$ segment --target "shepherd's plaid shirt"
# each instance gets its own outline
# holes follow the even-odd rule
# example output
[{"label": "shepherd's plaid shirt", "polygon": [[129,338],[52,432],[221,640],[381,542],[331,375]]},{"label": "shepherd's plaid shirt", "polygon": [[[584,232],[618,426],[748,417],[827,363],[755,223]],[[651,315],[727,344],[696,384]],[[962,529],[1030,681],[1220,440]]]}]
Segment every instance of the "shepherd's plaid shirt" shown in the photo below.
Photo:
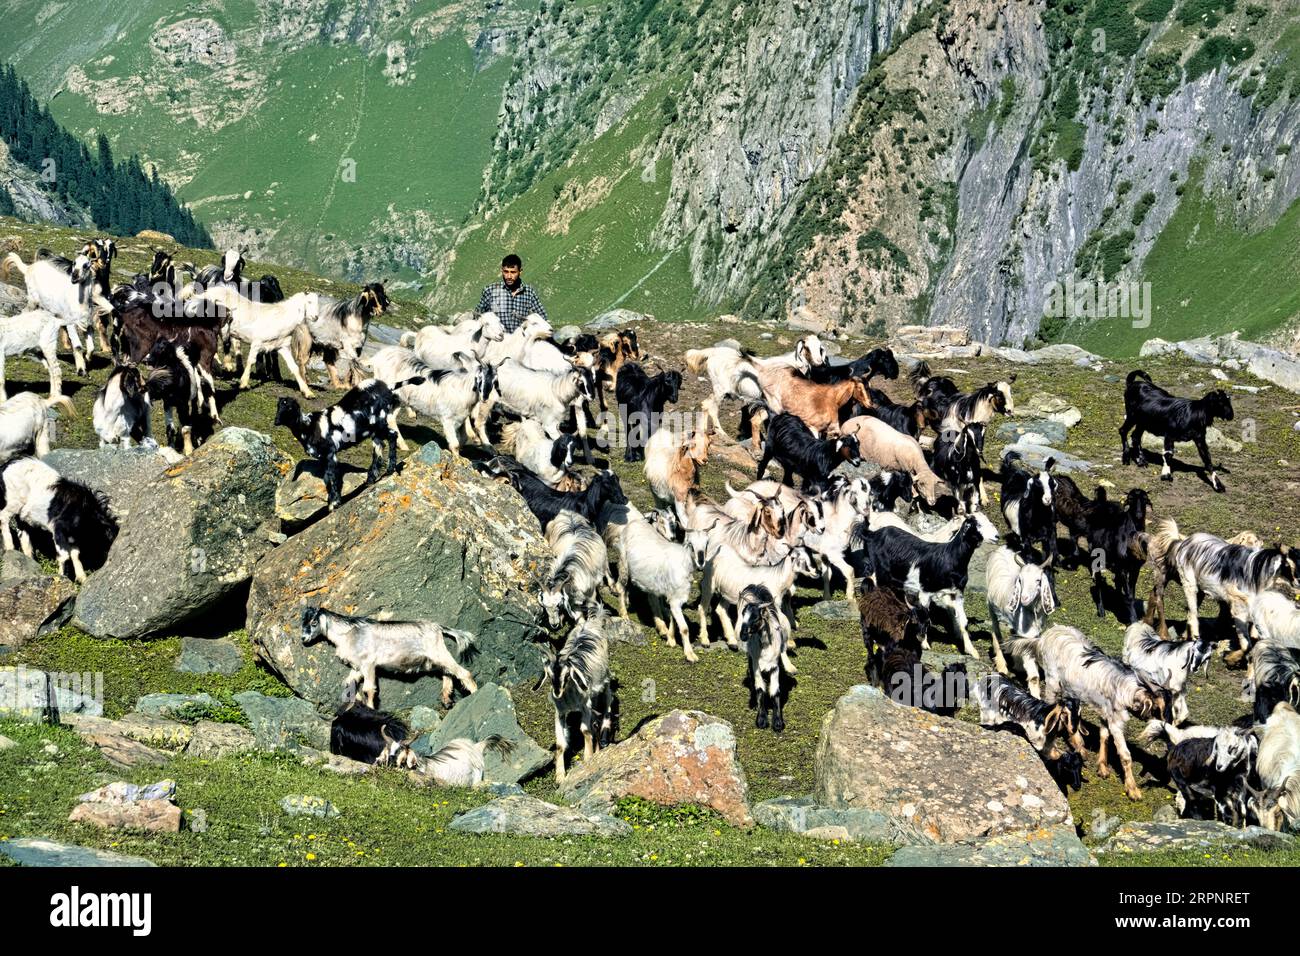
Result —
[{"label": "shepherd's plaid shirt", "polygon": [[506,287],[503,281],[498,280],[485,288],[475,311],[476,317],[490,311],[494,313],[500,318],[507,333],[515,331],[527,316],[535,313],[546,319],[547,315],[535,290],[527,284],[521,284],[517,293],[512,293]]}]

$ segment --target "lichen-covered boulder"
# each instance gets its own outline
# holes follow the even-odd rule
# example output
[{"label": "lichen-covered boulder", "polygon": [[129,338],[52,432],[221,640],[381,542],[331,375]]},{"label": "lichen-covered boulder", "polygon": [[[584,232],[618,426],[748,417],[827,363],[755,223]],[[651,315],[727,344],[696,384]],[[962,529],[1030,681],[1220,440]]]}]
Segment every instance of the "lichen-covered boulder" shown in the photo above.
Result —
[{"label": "lichen-covered boulder", "polygon": [[[511,487],[482,478],[466,463],[452,460],[444,467],[408,460],[399,474],[386,478],[288,541],[258,565],[250,589],[247,627],[259,655],[302,698],[327,707],[337,706],[348,671],[326,641],[304,648],[300,637],[303,606],[313,604],[341,613],[395,620],[432,620],[475,634],[474,652],[465,662],[478,683],[510,684],[534,679],[541,674],[542,651],[535,641],[539,608],[535,581],[548,559],[537,522]],[[399,681],[380,672],[379,705],[388,712],[438,704],[441,696],[440,674]]]},{"label": "lichen-covered boulder", "polygon": [[631,825],[608,814],[555,805],[527,795],[514,795],[501,798],[457,816],[449,826],[456,832],[480,834],[491,833],[539,837],[591,836],[598,837],[621,837],[631,834]]},{"label": "lichen-covered boulder", "polygon": [[61,627],[71,616],[76,589],[65,577],[39,574],[10,581],[0,582],[0,646],[17,647]]},{"label": "lichen-covered boulder", "polygon": [[509,751],[503,754],[489,748],[484,755],[484,783],[515,783],[533,774],[551,762],[551,755],[523,731],[518,722],[512,697],[506,689],[490,683],[481,686],[477,692],[457,702],[443,720],[413,744],[413,750],[427,757],[457,738],[479,742],[498,735],[510,744]]},{"label": "lichen-covered boulder", "polygon": [[226,428],[184,461],[166,470],[145,486],[125,520],[104,566],[89,577],[77,598],[75,620],[79,627],[97,637],[133,638],[169,632],[220,606],[223,599],[248,580],[256,563],[276,545],[279,529],[274,514],[276,489],[291,467],[291,460],[266,435],[243,428]]}]

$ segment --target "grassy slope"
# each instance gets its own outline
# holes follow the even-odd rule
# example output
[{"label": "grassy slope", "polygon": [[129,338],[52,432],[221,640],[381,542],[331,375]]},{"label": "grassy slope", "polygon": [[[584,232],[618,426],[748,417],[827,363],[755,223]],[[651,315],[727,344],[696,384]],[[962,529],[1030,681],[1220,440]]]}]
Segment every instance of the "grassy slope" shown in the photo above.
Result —
[{"label": "grassy slope", "polygon": [[[96,785],[106,766],[65,733],[3,723],[0,732],[19,740],[20,748],[0,755],[0,835],[48,834],[174,862],[299,863],[314,851],[318,863],[738,863],[875,863],[887,853],[879,848],[836,846],[758,831],[744,835],[707,815],[626,807],[624,811],[642,827],[633,838],[612,844],[473,838],[442,832],[453,813],[484,801],[482,793],[420,791],[388,773],[364,780],[343,779],[278,758],[264,756],[203,762],[179,759],[165,768],[130,774],[132,780],[170,776],[179,780],[181,806],[206,808],[214,825],[207,835],[143,838],[104,834],[65,823],[75,794]],[[740,756],[756,799],[811,790],[814,749],[823,715],[847,688],[862,681],[863,653],[855,624],[823,621],[807,612],[818,595],[804,590],[799,604],[799,678],[790,695],[785,735],[757,731],[745,703],[743,658],[722,648],[705,653],[694,667],[654,638],[644,647],[616,646],[613,663],[621,685],[623,735],[647,718],[675,707],[700,709],[727,719],[737,728]],[[1119,385],[1103,385],[1099,374],[1071,367],[1021,367],[1015,389],[1022,398],[1042,389],[1071,398],[1085,413],[1067,449],[1098,463],[1097,477],[1150,490],[1160,515],[1175,515],[1183,527],[1230,534],[1249,526],[1267,537],[1292,538],[1300,522],[1295,469],[1276,462],[1295,460],[1293,412],[1277,390],[1234,394],[1239,421],[1254,420],[1257,442],[1224,459],[1228,495],[1215,495],[1191,474],[1180,473],[1173,486],[1158,482],[1156,469],[1120,468],[1116,445]],[[231,678],[178,674],[170,668],[179,644],[175,637],[146,642],[99,642],[67,629],[10,654],[5,661],[70,670],[104,670],[109,715],[121,714],[146,691],[206,691],[224,699],[245,688],[284,693],[269,675],[250,665]],[[1087,836],[1095,808],[1124,819],[1148,819],[1155,807],[1173,800],[1158,759],[1139,759],[1146,797],[1130,804],[1114,776],[1103,781],[1090,764],[1082,791],[1070,797],[1074,815]],[[642,329],[644,346],[664,362],[677,365],[683,350],[731,335],[764,352],[791,345],[779,332],[775,341],[762,340],[760,326],[701,323],[656,324]],[[1086,573],[1076,570],[1062,575],[1059,622],[1078,625],[1112,654],[1121,648],[1123,629],[1112,616],[1099,621],[1091,610]],[[1236,699],[1241,675],[1216,664],[1191,692],[1191,711],[1198,722],[1229,721],[1246,711]],[[343,807],[345,815],[330,823],[293,823],[277,815],[275,801],[297,791],[322,794]],[[227,422],[265,430],[281,387],[264,383],[222,408]],[[1297,863],[1300,854],[1193,854],[1131,858],[1125,863]],[[523,726],[539,741],[549,742],[552,722],[545,692],[513,688]],[[743,453],[734,458],[716,455],[703,474],[704,487],[715,496],[753,473]],[[1185,394],[1209,386],[1204,368],[1163,360],[1148,367],[1156,378]],[[59,444],[93,445],[88,418],[94,390],[85,384],[73,396],[82,418],[62,428]],[[955,376],[961,385],[976,385],[1009,371],[996,362],[963,362]],[[38,365],[23,358],[10,363],[12,388],[45,389]],[[25,240],[62,248],[71,234],[3,222],[0,236],[26,229]],[[615,459],[611,463],[638,504],[649,503],[640,471]],[[984,610],[971,602],[972,629],[983,652],[989,648]],[[527,789],[545,799],[556,796],[550,774],[542,774]],[[292,289],[313,285],[308,276],[274,268]],[[693,407],[704,391],[693,379],[685,384],[683,406]],[[47,761],[38,745],[47,738],[58,743],[63,754]],[[1172,589],[1168,603],[1176,624],[1181,615],[1181,594]],[[131,269],[144,253],[129,243],[123,259]],[[277,429],[276,442],[296,457],[301,451]],[[403,429],[417,441],[434,437],[431,428]],[[101,360],[90,381],[101,382],[107,371]],[[405,836],[420,826],[427,838],[409,841]],[[990,441],[989,461],[996,461],[1001,443]],[[1212,604],[1205,609],[1205,628],[1213,628]],[[80,384],[68,368],[65,381]],[[853,353],[867,343],[847,343]]]}]

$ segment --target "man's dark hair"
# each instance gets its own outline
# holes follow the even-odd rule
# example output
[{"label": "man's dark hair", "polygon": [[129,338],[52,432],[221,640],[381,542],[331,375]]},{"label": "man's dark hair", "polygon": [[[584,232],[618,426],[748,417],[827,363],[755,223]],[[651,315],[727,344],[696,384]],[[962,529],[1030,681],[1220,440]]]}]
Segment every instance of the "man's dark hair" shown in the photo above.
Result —
[{"label": "man's dark hair", "polygon": [[517,254],[511,253],[504,257],[501,264],[503,268],[510,267],[522,269],[522,260]]}]

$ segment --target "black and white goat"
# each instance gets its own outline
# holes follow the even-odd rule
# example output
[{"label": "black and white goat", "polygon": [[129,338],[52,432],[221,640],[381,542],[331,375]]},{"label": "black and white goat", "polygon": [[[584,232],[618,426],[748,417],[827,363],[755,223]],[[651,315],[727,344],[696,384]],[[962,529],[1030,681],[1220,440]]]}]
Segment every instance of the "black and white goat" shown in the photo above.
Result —
[{"label": "black and white goat", "polygon": [[22,550],[29,557],[34,556],[28,526],[51,533],[60,572],[83,583],[89,571],[101,567],[118,532],[118,525],[105,495],[80,482],[62,476],[48,465],[34,458],[23,458],[7,462],[0,471],[0,532],[5,550],[15,550],[11,524],[17,521]]},{"label": "black and white goat", "polygon": [[1300,832],[1300,716],[1290,703],[1278,703],[1264,725],[1256,764],[1259,781],[1265,789],[1254,801],[1261,823],[1270,829]]},{"label": "black and white goat", "polygon": [[1257,724],[1265,722],[1276,704],[1282,700],[1300,707],[1300,608],[1286,595],[1276,591],[1266,591],[1250,599],[1248,606],[1249,618],[1257,639],[1251,653],[1251,664],[1248,682],[1253,686],[1256,718]]},{"label": "black and white goat", "polygon": [[354,699],[338,710],[331,724],[330,737],[330,752],[357,761],[378,766],[393,766],[414,769],[418,766],[419,757],[408,745],[410,735],[408,726],[396,716],[373,709]]},{"label": "black and white goat", "polygon": [[876,376],[892,380],[899,376],[899,366],[893,351],[886,347],[877,347],[854,361],[841,364],[833,364],[828,361],[811,365],[807,376],[815,383],[824,384],[841,381],[851,378],[860,379],[867,383]]},{"label": "black and white goat", "polygon": [[1142,447],[1142,436],[1147,432],[1164,437],[1162,480],[1172,481],[1171,460],[1176,442],[1193,442],[1201,458],[1207,480],[1217,493],[1226,491],[1211,461],[1205,431],[1216,420],[1232,421],[1234,414],[1230,398],[1224,390],[1216,389],[1195,400],[1176,397],[1154,384],[1146,371],[1134,370],[1127,376],[1124,396],[1125,417],[1120,429],[1123,464],[1132,461],[1140,466],[1146,465],[1146,454]]},{"label": "black and white goat", "polygon": [[1219,820],[1234,826],[1244,826],[1247,821],[1249,782],[1254,772],[1259,748],[1259,738],[1252,730],[1235,727],[1196,726],[1182,730],[1167,722],[1156,720],[1149,723],[1142,738],[1148,743],[1163,739],[1169,745],[1166,757],[1167,770],[1177,790],[1176,805],[1181,818]]},{"label": "black and white goat", "polygon": [[214,380],[199,362],[199,346],[193,342],[183,345],[175,341],[159,338],[144,359],[155,370],[144,384],[150,397],[160,400],[163,406],[165,423],[165,440],[169,446],[187,455],[192,454],[194,447],[206,440],[221,421],[217,406]]},{"label": "black and white goat", "polygon": [[1097,616],[1104,617],[1102,572],[1109,567],[1127,614],[1127,624],[1139,618],[1136,594],[1137,579],[1147,556],[1146,520],[1152,507],[1148,493],[1140,488],[1128,491],[1123,506],[1108,499],[1104,488],[1099,487],[1087,516],[1087,541],[1092,560],[1091,565]]},{"label": "black and white goat", "polygon": [[[442,673],[442,703],[450,707],[454,678],[470,695],[478,689],[470,672],[459,662],[467,657],[475,640],[474,635],[430,621],[382,621],[371,618],[342,615],[317,606],[303,609],[301,638],[304,648],[324,640],[332,646],[338,659],[352,670],[345,682],[344,700],[360,696],[370,708],[377,707],[379,671],[399,676]],[[447,637],[453,640],[454,651],[447,646]]]},{"label": "black and white goat", "polygon": [[[1025,646],[1041,634],[1049,616],[1057,607],[1050,580],[1040,565],[1026,562],[1008,547],[999,547],[988,557],[986,573],[986,591],[993,642],[994,661],[999,674],[1008,674],[1008,669],[1001,647],[1004,637],[1003,628],[1009,628],[1013,637],[1026,641]],[[1035,697],[1040,695],[1039,675],[1035,654],[1024,653],[1019,656],[1019,662],[1026,675],[1030,691]]]},{"label": "black and white goat", "polygon": [[502,426],[500,448],[552,488],[561,491],[573,491],[579,484],[579,478],[572,471],[576,460],[575,451],[578,441],[577,436],[565,434],[555,439],[548,437],[540,423],[530,419],[524,419],[516,423],[508,423]]},{"label": "black and white goat", "polygon": [[973,695],[978,703],[980,725],[991,728],[998,728],[1007,724],[1015,725],[1035,749],[1041,753],[1045,750],[1052,735],[1059,730],[1070,732],[1078,720],[1078,701],[1063,700],[1050,703],[1039,699],[1003,675],[991,673],[973,683]]},{"label": "black and white goat", "polygon": [[604,619],[597,616],[574,628],[559,651],[547,646],[543,674],[536,687],[544,681],[548,684],[555,715],[555,769],[557,782],[563,782],[565,775],[565,757],[569,742],[568,721],[571,714],[578,714],[584,745],[584,760],[590,760],[597,748],[605,742],[611,730],[613,702],[613,677],[611,672],[608,639],[604,632]]},{"label": "black and white goat", "polygon": [[825,488],[833,470],[845,462],[855,464],[860,461],[858,440],[852,434],[823,440],[816,437],[799,418],[784,412],[772,417],[766,432],[762,456],[758,464],[757,479],[762,480],[768,464],[775,459],[783,468],[783,483],[792,485],[792,475],[799,474],[801,481],[801,490],[810,494],[819,492]]},{"label": "black and white goat", "polygon": [[781,685],[782,661],[786,656],[787,634],[775,598],[767,588],[761,585],[750,585],[741,592],[739,606],[739,636],[747,651],[748,663],[748,675],[751,686],[749,706],[756,709],[755,725],[759,730],[768,728],[770,708],[772,730],[779,734],[785,729]]},{"label": "black and white goat", "polygon": [[[438,421],[449,451],[456,456],[460,455],[460,435],[463,430],[468,441],[490,447],[485,425],[475,413],[479,407],[491,401],[497,390],[496,368],[462,353],[460,367],[436,370],[421,362],[414,353],[394,346],[376,355],[371,366],[376,379],[387,385],[407,409]],[[392,422],[398,446],[404,450],[407,446],[394,417]]]},{"label": "black and white goat", "polygon": [[602,584],[612,585],[605,542],[589,520],[574,512],[562,511],[546,526],[545,535],[552,554],[552,564],[541,589],[540,600],[551,628],[558,627],[564,616],[580,623],[599,609],[599,589]]},{"label": "black and white goat", "polygon": [[593,523],[599,519],[602,507],[608,503],[622,504],[627,501],[617,477],[612,472],[603,471],[595,475],[585,490],[566,492],[556,491],[509,456],[497,455],[482,467],[489,474],[507,478],[515,489],[524,499],[526,505],[537,519],[543,532],[562,511],[573,511]]},{"label": "black and white goat", "polygon": [[660,424],[665,404],[677,402],[682,382],[682,375],[674,370],[664,371],[652,377],[637,362],[627,362],[618,374],[615,392],[620,408],[626,462],[644,461],[644,446]]},{"label": "black and white goat", "polygon": [[93,425],[101,447],[141,445],[155,445],[151,430],[152,397],[149,389],[161,390],[171,374],[167,369],[156,369],[146,379],[134,365],[118,365],[110,375],[104,386],[97,391],[92,413]]},{"label": "black and white goat", "polygon": [[956,430],[942,430],[934,447],[932,466],[935,473],[952,487],[955,492],[962,513],[971,513],[979,510],[984,496],[982,476],[982,451],[984,427],[982,423],[974,422]]},{"label": "black and white goat", "polygon": [[372,459],[367,475],[367,483],[373,483],[380,475],[383,459],[383,441],[388,445],[388,463],[384,474],[391,474],[397,470],[396,434],[391,421],[400,400],[387,385],[376,380],[371,380],[351,389],[333,406],[311,413],[304,412],[294,398],[282,397],[278,402],[274,425],[287,427],[310,457],[322,462],[330,511],[341,503],[341,479],[338,460],[339,451],[370,438],[373,450]]},{"label": "black and white goat", "polygon": [[[1008,451],[1002,459],[1000,477],[1002,489],[1001,504],[1003,515],[1010,529],[1016,536],[1017,549],[1027,560],[1038,561],[1054,571],[1059,564],[1056,530],[1057,519],[1053,500],[1056,488],[1055,479],[1051,472],[1055,465],[1055,459],[1049,457],[1040,471],[1033,471],[1017,464],[1023,459],[1018,451]],[[1036,543],[1042,546],[1041,558],[1033,549]]]},{"label": "black and white goat", "polygon": [[306,369],[313,354],[321,354],[329,376],[330,388],[337,388],[358,384],[364,378],[357,365],[368,334],[370,322],[376,317],[384,315],[390,305],[383,283],[366,284],[356,296],[344,300],[317,294],[315,302],[308,305],[305,324],[299,327],[293,342],[294,359],[301,368]]},{"label": "black and white goat", "polygon": [[885,469],[869,480],[869,484],[872,496],[872,511],[881,512],[894,512],[900,500],[910,507],[916,498],[916,487],[912,475],[905,471]]},{"label": "black and white goat", "polygon": [[[1056,624],[1036,639],[1015,639],[1007,643],[1015,654],[1035,653],[1043,675],[1043,700],[1053,704],[1073,697],[1096,710],[1101,718],[1099,727],[1098,772],[1101,777],[1109,777],[1108,749],[1112,738],[1123,769],[1125,789],[1131,800],[1140,800],[1142,796],[1132,769],[1132,760],[1125,737],[1125,727],[1131,715],[1143,719],[1166,719],[1171,709],[1170,693],[1144,673],[1105,654],[1076,628]],[[1076,725],[1071,734],[1071,743],[1077,753],[1083,751],[1082,737]]]},{"label": "black and white goat", "polygon": [[1189,717],[1187,701],[1188,684],[1193,673],[1199,669],[1207,669],[1214,648],[1208,640],[1176,641],[1162,640],[1152,627],[1138,620],[1126,629],[1122,659],[1132,667],[1145,673],[1170,692],[1172,697],[1171,716],[1174,724],[1183,724]]},{"label": "black and white goat", "polygon": [[37,458],[42,458],[49,453],[51,446],[52,425],[48,412],[54,408],[59,408],[70,418],[76,418],[75,408],[68,397],[58,395],[45,399],[31,392],[23,392],[7,400],[0,402],[0,464],[20,455],[33,452]]},{"label": "black and white goat", "polygon": [[[790,604],[797,575],[812,575],[816,569],[806,548],[783,549],[786,556],[778,562],[758,565],[751,564],[733,544],[716,538],[709,546],[702,568],[699,611],[701,644],[708,645],[708,625],[710,616],[716,613],[728,646],[735,650],[739,649],[738,635],[739,613],[734,625],[726,606],[739,607],[741,594],[749,585],[763,585],[778,603],[787,633],[792,633],[793,612]],[[789,673],[797,673],[787,658],[784,662]],[[742,522],[734,522],[737,531],[743,529]]]}]

